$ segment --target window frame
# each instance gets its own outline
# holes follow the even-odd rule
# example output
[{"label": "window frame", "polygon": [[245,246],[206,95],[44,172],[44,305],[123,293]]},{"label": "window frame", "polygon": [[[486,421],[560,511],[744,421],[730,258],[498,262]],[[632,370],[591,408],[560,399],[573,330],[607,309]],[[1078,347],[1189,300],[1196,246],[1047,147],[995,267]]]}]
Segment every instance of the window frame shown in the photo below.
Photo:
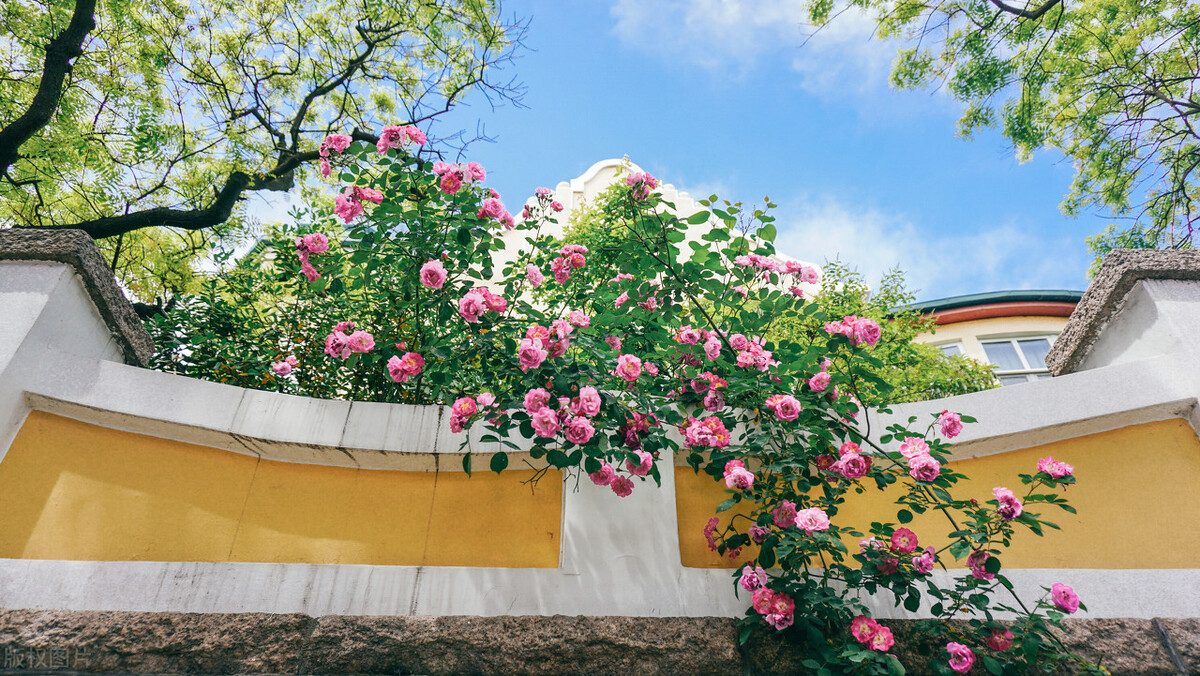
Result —
[{"label": "window frame", "polygon": [[[1028,333],[981,336],[977,339],[989,363],[995,367],[993,374],[1002,386],[1022,384],[1021,382],[1004,383],[1001,377],[1025,376],[1025,382],[1035,382],[1049,375],[1049,368],[1043,364],[1039,367],[1031,367],[1027,358],[1018,342],[1025,340],[1043,339],[1047,341],[1051,349],[1059,333],[1030,332]],[[1022,364],[1024,368],[1001,371],[996,363],[987,354],[987,345],[1006,343],[1010,345]]]}]

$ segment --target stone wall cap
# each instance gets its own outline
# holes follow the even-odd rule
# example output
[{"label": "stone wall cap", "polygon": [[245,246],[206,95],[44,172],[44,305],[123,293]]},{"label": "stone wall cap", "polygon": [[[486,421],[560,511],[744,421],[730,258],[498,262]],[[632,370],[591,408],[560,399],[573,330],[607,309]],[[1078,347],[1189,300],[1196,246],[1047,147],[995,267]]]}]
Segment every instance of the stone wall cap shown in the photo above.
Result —
[{"label": "stone wall cap", "polygon": [[139,366],[147,364],[154,351],[152,339],[131,304],[117,284],[115,278],[103,259],[91,236],[82,230],[38,228],[13,228],[0,231],[0,260],[21,261],[51,261],[69,264],[75,269],[100,314],[121,347],[127,363]]},{"label": "stone wall cap", "polygon": [[1200,280],[1200,250],[1142,250],[1116,249],[1108,254],[1046,358],[1046,363],[1053,375],[1057,376],[1072,372],[1078,369],[1105,328],[1121,309],[1128,294],[1138,281],[1152,279]]}]

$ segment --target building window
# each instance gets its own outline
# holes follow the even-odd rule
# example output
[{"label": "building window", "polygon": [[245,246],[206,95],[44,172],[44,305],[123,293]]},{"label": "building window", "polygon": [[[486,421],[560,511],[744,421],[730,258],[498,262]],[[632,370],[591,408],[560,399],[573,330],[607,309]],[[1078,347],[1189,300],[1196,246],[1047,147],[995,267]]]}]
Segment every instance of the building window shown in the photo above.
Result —
[{"label": "building window", "polygon": [[1038,380],[1051,377],[1045,363],[1045,359],[1055,336],[1045,336],[1013,338],[1009,339],[980,341],[988,358],[996,367],[996,378],[1005,386]]},{"label": "building window", "polygon": [[945,356],[949,357],[960,356],[964,354],[961,342],[954,342],[952,343],[948,343],[937,345],[936,346]]}]

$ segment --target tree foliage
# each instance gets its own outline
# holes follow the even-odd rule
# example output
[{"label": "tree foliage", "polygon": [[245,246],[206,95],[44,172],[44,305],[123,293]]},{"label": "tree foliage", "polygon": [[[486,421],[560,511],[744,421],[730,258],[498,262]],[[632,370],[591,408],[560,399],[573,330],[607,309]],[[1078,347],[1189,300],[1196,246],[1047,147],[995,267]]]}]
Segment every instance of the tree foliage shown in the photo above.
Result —
[{"label": "tree foliage", "polygon": [[[329,133],[344,133],[369,143],[376,138],[367,131],[389,124],[420,124],[445,151],[471,140],[460,133],[438,135],[433,120],[475,90],[497,99],[519,99],[520,87],[493,78],[519,43],[523,26],[502,23],[495,0],[214,0],[198,3],[181,0],[13,0],[0,8],[0,225],[81,228],[100,240],[124,278],[139,294],[152,295],[166,288],[185,288],[193,273],[181,262],[208,250],[212,239],[241,231],[248,224],[243,198],[256,191],[288,191],[298,185],[311,189],[319,142]],[[163,225],[171,231],[142,232]]]},{"label": "tree foliage", "polygon": [[809,0],[809,19],[824,24],[842,10],[858,7],[874,16],[880,38],[901,38],[905,43],[893,67],[892,82],[901,89],[939,85],[966,106],[958,125],[961,135],[971,137],[979,128],[998,127],[1023,159],[1044,147],[1058,148],[1074,162],[1077,174],[1062,206],[1068,215],[1095,207],[1123,221],[1089,243],[1100,258],[1112,246],[1191,247],[1198,216],[1196,171],[1200,164],[1200,138],[1195,119],[1200,110],[1200,5],[1184,0],[1019,0],[856,0],[840,5],[830,0]]}]

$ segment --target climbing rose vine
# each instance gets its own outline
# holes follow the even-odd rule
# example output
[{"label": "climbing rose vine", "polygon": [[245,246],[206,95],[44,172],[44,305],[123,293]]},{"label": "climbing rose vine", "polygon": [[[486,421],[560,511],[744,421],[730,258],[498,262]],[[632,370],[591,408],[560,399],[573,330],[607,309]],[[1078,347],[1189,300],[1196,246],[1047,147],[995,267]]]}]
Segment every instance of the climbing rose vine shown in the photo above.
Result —
[{"label": "climbing rose vine", "polygon": [[[1080,661],[1066,653],[1050,629],[1083,605],[1070,587],[1060,582],[1033,603],[1016,598],[1002,570],[1005,549],[1019,529],[1039,534],[1055,525],[1041,518],[1040,507],[1070,509],[1058,489],[1075,482],[1071,466],[1047,457],[984,502],[954,496],[967,477],[952,468],[950,443],[973,419],[948,410],[869,433],[880,412],[866,410],[855,395],[862,386],[887,387],[872,371],[881,327],[867,317],[828,316],[804,286],[818,281],[816,270],[775,256],[773,218],[765,211],[703,199],[704,211],[679,217],[650,174],[630,174],[603,210],[622,244],[600,250],[556,241],[543,231],[563,209],[549,190],[539,187],[514,218],[478,164],[429,163],[416,155],[425,137],[412,127],[388,127],[375,147],[332,135],[322,146],[322,171],[344,183],[328,211],[279,236],[275,290],[290,310],[263,369],[274,387],[289,391],[450,406],[450,429],[463,434],[464,470],[472,472],[481,453],[488,469],[502,473],[516,451],[536,468],[535,480],[559,471],[612,492],[615,501],[658,484],[676,456],[722,485],[727,495],[698,537],[731,562],[734,591],[748,597],[742,639],[756,627],[787,634],[807,647],[806,667],[826,673],[903,673],[893,651],[905,641],[925,646],[936,671],[966,673],[980,663],[990,673],[1018,673]],[[903,638],[873,618],[858,597],[861,590],[933,616]],[[841,513],[863,493],[885,491],[894,505],[865,524],[844,523]],[[804,342],[767,340],[773,325],[786,316],[809,319],[819,328]],[[967,567],[952,575],[943,569],[957,560]]]}]

